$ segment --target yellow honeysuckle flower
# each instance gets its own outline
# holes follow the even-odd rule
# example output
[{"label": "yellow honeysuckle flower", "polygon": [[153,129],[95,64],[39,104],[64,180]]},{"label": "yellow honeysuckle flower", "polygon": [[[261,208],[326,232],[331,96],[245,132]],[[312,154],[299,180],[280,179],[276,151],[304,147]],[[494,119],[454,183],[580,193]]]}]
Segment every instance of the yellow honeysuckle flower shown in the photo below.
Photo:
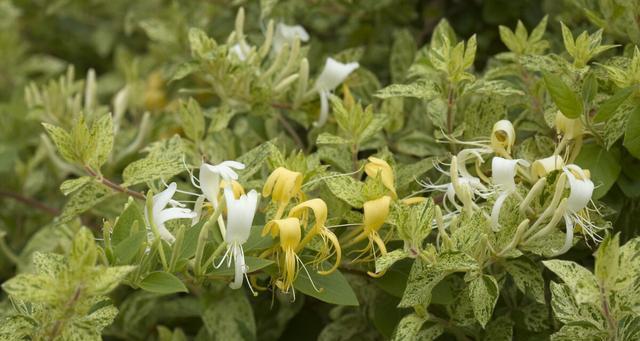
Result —
[{"label": "yellow honeysuckle flower", "polygon": [[303,176],[301,173],[292,171],[283,167],[279,167],[274,170],[268,178],[264,186],[262,193],[263,197],[271,196],[273,200],[279,204],[275,219],[281,218],[287,205],[292,198],[301,196],[301,191]]},{"label": "yellow honeysuckle flower", "polygon": [[531,167],[531,170],[534,177],[537,178],[545,176],[551,172],[557,170],[561,170],[565,165],[564,160],[558,155],[552,155],[552,156],[534,161]]},{"label": "yellow honeysuckle flower", "polygon": [[[296,252],[301,241],[301,232],[300,219],[293,217],[288,218],[272,220],[263,228],[262,235],[264,236],[269,233],[274,237],[279,236],[280,241],[279,246],[283,254],[282,265],[282,274],[280,278],[275,281],[276,286],[286,293],[293,287],[293,284],[297,277],[299,271],[298,264],[305,271],[313,287],[316,291],[320,291],[313,282],[312,278],[301,259],[299,257]],[[279,258],[279,252],[276,251],[276,257]],[[295,300],[295,290],[292,290],[294,298]]]},{"label": "yellow honeysuckle flower", "polygon": [[[359,255],[353,261],[360,259],[364,261],[375,260],[376,256],[376,251],[374,245],[378,246],[381,256],[387,253],[385,244],[378,232],[380,228],[384,225],[385,221],[389,214],[392,197],[386,196],[381,197],[381,198],[365,202],[363,205],[364,215],[362,229],[355,230],[347,235],[346,239],[349,241],[343,245],[346,247],[353,245],[365,239],[368,239],[368,245],[363,249],[358,251]],[[385,273],[377,273],[367,272],[371,277],[380,277]],[[370,257],[360,258],[363,256],[371,251]]]},{"label": "yellow honeysuckle flower", "polygon": [[[239,199],[242,195],[246,194],[245,191],[243,187],[239,182],[235,180],[231,180],[231,187],[235,199]],[[227,181],[223,179],[220,183],[220,187],[221,189],[225,189],[227,185]]]},{"label": "yellow honeysuckle flower", "polygon": [[[333,232],[328,229],[325,225],[327,219],[328,211],[326,203],[321,199],[316,198],[301,203],[291,209],[289,216],[302,219],[305,225],[308,218],[307,209],[312,210],[315,218],[315,223],[308,231],[302,241],[298,246],[297,252],[303,249],[306,244],[316,235],[322,236],[323,241],[323,245],[317,257],[316,262],[320,264],[327,259],[334,253],[336,254],[336,260],[334,264],[329,270],[323,271],[318,271],[319,274],[326,275],[335,271],[340,264],[341,256],[341,248],[337,238]],[[333,252],[331,252],[331,247],[329,243],[330,241],[333,247]]]},{"label": "yellow honeysuckle flower", "polygon": [[555,124],[557,132],[565,137],[569,139],[575,139],[582,136],[584,132],[584,126],[580,119],[572,119],[568,118],[559,111],[558,111],[556,115]]},{"label": "yellow honeysuckle flower", "polygon": [[496,154],[504,154],[501,156],[509,156],[511,152],[511,149],[515,142],[516,136],[515,130],[511,122],[507,120],[500,120],[494,124],[492,131],[491,138],[491,146]]},{"label": "yellow honeysuckle flower", "polygon": [[365,165],[364,169],[366,173],[369,177],[376,178],[380,176],[383,184],[392,194],[393,198],[397,198],[395,187],[395,183],[393,170],[389,164],[384,160],[374,157],[369,157],[368,160],[369,162]]}]

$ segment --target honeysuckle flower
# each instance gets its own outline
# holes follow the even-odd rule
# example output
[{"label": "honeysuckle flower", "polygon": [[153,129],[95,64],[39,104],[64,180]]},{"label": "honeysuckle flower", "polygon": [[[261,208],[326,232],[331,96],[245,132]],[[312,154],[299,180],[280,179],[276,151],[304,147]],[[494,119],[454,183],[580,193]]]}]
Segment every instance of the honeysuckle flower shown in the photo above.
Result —
[{"label": "honeysuckle flower", "polygon": [[589,172],[573,164],[563,167],[563,172],[567,176],[570,193],[566,203],[566,209],[563,216],[565,222],[566,234],[565,242],[562,248],[556,252],[561,255],[566,252],[571,248],[575,225],[580,227],[583,233],[587,235],[596,242],[602,241],[602,237],[597,234],[602,228],[597,226],[590,221],[588,205],[591,201],[594,189],[594,185],[590,178]]},{"label": "honeysuckle flower", "polygon": [[512,124],[509,120],[500,120],[494,124],[492,131],[491,138],[491,146],[496,154],[503,154],[510,155],[511,149],[515,142],[516,136],[515,130]]},{"label": "honeysuckle flower", "polygon": [[[272,237],[279,236],[279,248],[283,255],[281,271],[281,276],[275,282],[276,286],[286,293],[291,289],[299,271],[299,266],[303,268],[307,274],[313,286],[317,290],[304,264],[300,259],[296,252],[301,240],[301,232],[300,219],[293,217],[273,220],[266,224],[261,234],[264,236],[270,233]],[[295,289],[293,293],[295,299]]]},{"label": "honeysuckle flower", "polygon": [[234,280],[229,286],[234,289],[238,289],[242,286],[243,276],[246,277],[247,268],[245,263],[244,252],[242,245],[246,242],[249,237],[252,224],[258,202],[258,194],[255,190],[251,190],[247,195],[241,195],[237,200],[231,187],[227,187],[224,191],[224,195],[227,211],[226,231],[223,237],[227,247],[227,251],[220,262],[218,266],[224,262],[228,256],[229,265],[233,260],[235,267],[235,273]]},{"label": "honeysuckle flower", "polygon": [[[379,233],[380,228],[383,226],[389,214],[391,201],[391,196],[384,196],[377,199],[368,201],[363,204],[363,223],[360,229],[354,230],[345,237],[346,241],[343,247],[349,247],[368,238],[367,246],[361,250],[356,251],[360,254],[354,260],[368,261],[377,258],[377,253],[374,246],[377,246],[381,256],[387,253],[385,243]],[[376,274],[368,271],[369,276],[376,277],[382,276],[384,273]],[[369,253],[371,253],[369,257],[361,258]]]},{"label": "honeysuckle flower", "polygon": [[309,39],[309,35],[306,30],[302,26],[298,25],[287,25],[282,23],[278,23],[275,30],[275,34],[273,38],[273,46],[274,52],[278,53],[286,43],[287,44],[292,45],[297,38],[302,42],[307,42]]},{"label": "honeysuckle flower", "polygon": [[321,102],[321,109],[319,118],[314,124],[317,126],[322,126],[325,124],[328,117],[329,109],[328,97],[331,91],[332,91],[350,75],[353,71],[359,67],[358,62],[346,63],[342,63],[337,61],[332,58],[327,58],[323,71],[321,73],[318,77],[315,83],[315,89],[319,94]]},{"label": "honeysuckle flower", "polygon": [[553,171],[557,170],[561,170],[565,165],[564,160],[558,155],[552,155],[552,156],[534,161],[531,167],[531,171],[533,176],[537,179],[537,178],[545,176]]},{"label": "honeysuckle flower", "polygon": [[386,161],[372,156],[368,158],[369,162],[365,165],[364,170],[366,174],[370,177],[375,178],[380,177],[384,186],[390,191],[393,198],[397,198],[393,169],[391,167]]},{"label": "honeysuckle flower", "polygon": [[500,211],[507,197],[516,191],[515,177],[517,172],[517,165],[520,164],[526,166],[529,164],[525,160],[517,159],[513,160],[499,157],[494,157],[492,160],[492,177],[494,186],[497,188],[498,196],[491,211],[491,220],[494,230],[499,229],[499,217]]},{"label": "honeysuckle flower", "polygon": [[555,124],[557,132],[567,139],[575,139],[582,136],[584,132],[584,126],[579,118],[577,119],[572,119],[568,118],[559,111],[558,111],[556,115]]},{"label": "honeysuckle flower", "polygon": [[245,191],[243,187],[238,181],[234,180],[232,180],[229,182],[222,180],[220,183],[220,188],[222,189],[231,188],[233,194],[236,199],[240,198],[241,196],[245,194]]},{"label": "honeysuckle flower", "polygon": [[303,176],[301,173],[292,171],[283,167],[279,167],[273,171],[267,179],[263,188],[262,195],[265,197],[271,196],[273,201],[278,202],[278,208],[274,219],[279,219],[283,213],[290,200],[295,197],[301,197],[301,191]]},{"label": "honeysuckle flower", "polygon": [[200,188],[207,199],[210,202],[217,208],[218,196],[221,186],[220,187],[221,181],[225,181],[227,183],[232,183],[232,181],[238,179],[238,175],[233,169],[241,170],[245,168],[245,165],[236,161],[224,161],[216,165],[212,165],[205,163],[201,165],[199,173],[199,184],[193,182],[194,186]]},{"label": "honeysuckle flower", "polygon": [[230,55],[232,55],[236,57],[241,61],[245,61],[251,51],[251,49],[246,42],[242,41],[233,45],[229,50]]},{"label": "honeysuckle flower", "polygon": [[316,198],[301,203],[292,208],[289,214],[290,217],[300,218],[305,226],[308,218],[306,213],[309,208],[312,211],[315,219],[314,225],[310,228],[300,244],[298,246],[297,253],[304,248],[304,247],[314,236],[319,235],[323,241],[323,245],[319,252],[316,262],[319,264],[328,259],[332,254],[336,253],[336,261],[330,269],[325,271],[318,271],[319,274],[326,275],[335,271],[340,264],[341,256],[341,248],[337,238],[334,233],[327,228],[325,224],[327,219],[328,211],[326,203],[321,199]]},{"label": "honeysuckle flower", "polygon": [[427,200],[427,198],[426,197],[416,196],[418,197],[413,197],[401,199],[400,202],[406,205],[410,205],[419,204]]},{"label": "honeysuckle flower", "polygon": [[[154,225],[160,237],[167,242],[172,243],[175,241],[175,237],[168,230],[164,224],[168,221],[178,219],[191,219],[196,216],[196,213],[188,209],[179,207],[177,202],[171,199],[176,192],[177,188],[176,182],[172,182],[165,190],[153,196],[152,200],[153,204],[150,213],[148,209],[144,209],[145,219],[147,223],[147,228],[153,232]],[[167,208],[165,207],[170,204],[175,207]]]}]

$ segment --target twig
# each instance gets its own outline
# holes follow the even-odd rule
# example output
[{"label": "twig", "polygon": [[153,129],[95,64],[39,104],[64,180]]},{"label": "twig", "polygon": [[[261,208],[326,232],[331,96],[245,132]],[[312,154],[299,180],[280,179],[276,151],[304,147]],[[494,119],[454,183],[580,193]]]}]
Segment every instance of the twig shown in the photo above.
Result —
[{"label": "twig", "polygon": [[298,147],[300,149],[304,151],[305,147],[302,139],[301,138],[290,123],[278,112],[277,114],[276,112],[276,118],[277,118],[294,141]]},{"label": "twig", "polygon": [[135,198],[142,200],[146,200],[145,195],[139,192],[131,190],[116,183],[104,177],[100,174],[96,173],[91,167],[85,165],[85,170],[92,176],[96,178],[103,184],[117,191],[125,193]]},{"label": "twig", "polygon": [[56,216],[61,212],[57,208],[51,207],[32,198],[26,197],[20,194],[12,192],[6,191],[0,191],[0,196],[10,198],[15,200],[26,205],[40,210],[50,215]]}]

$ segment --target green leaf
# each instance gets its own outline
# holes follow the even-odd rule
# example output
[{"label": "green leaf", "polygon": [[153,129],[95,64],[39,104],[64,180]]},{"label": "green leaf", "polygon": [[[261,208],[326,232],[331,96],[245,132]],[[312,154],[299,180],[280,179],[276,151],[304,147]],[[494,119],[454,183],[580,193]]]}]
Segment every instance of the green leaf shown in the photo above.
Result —
[{"label": "green leaf", "polygon": [[595,277],[590,271],[576,263],[571,261],[559,260],[548,260],[543,262],[544,265],[561,278],[574,294],[578,304],[599,302],[600,292]]},{"label": "green leaf", "polygon": [[395,83],[403,82],[406,78],[406,74],[413,61],[417,49],[415,41],[410,31],[406,29],[394,31],[394,37],[390,57],[390,63],[389,63],[392,82]]},{"label": "green leaf", "polygon": [[[302,269],[294,282],[295,289],[305,294],[316,298],[322,301],[332,304],[350,306],[359,306],[358,300],[353,290],[345,278],[340,271],[336,271],[328,275],[320,275],[313,271],[309,271],[311,279],[319,291],[316,291],[313,287],[306,272]],[[329,268],[330,264],[325,264],[325,268]]]},{"label": "green leaf", "polygon": [[612,237],[609,233],[605,238],[600,245],[594,256],[596,260],[594,272],[600,286],[602,288],[607,291],[613,288],[618,277],[620,254],[619,233]]},{"label": "green leaf", "polygon": [[392,341],[415,340],[417,335],[420,330],[422,326],[426,321],[426,318],[421,317],[414,313],[407,315],[401,319],[391,339]]},{"label": "green leaf", "polygon": [[544,82],[549,93],[555,104],[564,115],[569,118],[577,118],[581,116],[584,110],[582,99],[567,85],[564,82],[560,77],[549,73],[544,73]]},{"label": "green leaf", "polygon": [[331,192],[337,197],[353,207],[357,208],[361,208],[364,202],[363,194],[364,188],[364,184],[352,178],[351,176],[338,173],[328,173],[324,180],[323,180]]},{"label": "green leaf", "polygon": [[630,87],[618,90],[614,95],[609,98],[600,105],[596,114],[593,119],[594,123],[603,122],[609,120],[613,115],[621,104],[631,95],[635,88]]},{"label": "green leaf", "polygon": [[592,181],[594,182],[595,188],[593,195],[593,199],[598,199],[602,197],[606,194],[616,181],[621,172],[620,157],[620,151],[616,148],[608,150],[595,143],[585,143],[580,151],[580,153],[574,162],[579,165],[584,169],[588,169],[591,173]]},{"label": "green leaf", "polygon": [[92,295],[106,295],[117,287],[126,275],[135,269],[135,266],[117,266],[115,267],[101,267],[95,268],[95,275],[94,275],[87,279],[90,284],[88,290],[90,290]]},{"label": "green leaf", "polygon": [[640,106],[637,106],[636,108],[630,115],[625,132],[623,143],[624,147],[635,157],[640,159]]},{"label": "green leaf", "polygon": [[172,274],[167,272],[160,271],[156,271],[149,274],[138,284],[142,289],[152,293],[163,294],[169,294],[181,292],[189,292],[183,283],[183,282]]},{"label": "green leaf", "polygon": [[111,242],[113,245],[117,245],[141,229],[146,232],[145,224],[146,224],[142,210],[137,202],[133,198],[129,198],[128,201],[119,217],[117,219],[113,227],[111,234]]},{"label": "green leaf", "polygon": [[116,263],[119,264],[130,264],[134,258],[146,244],[147,236],[147,231],[140,231],[130,235],[126,238],[114,246],[114,254],[117,260]]},{"label": "green leaf", "polygon": [[516,285],[522,292],[531,296],[537,301],[541,303],[545,303],[544,292],[544,280],[543,280],[540,267],[536,263],[525,257],[519,257],[521,258],[507,260],[507,261],[504,265],[507,272],[511,275]]},{"label": "green leaf", "polygon": [[178,112],[181,125],[186,136],[193,141],[197,142],[201,140],[205,131],[205,124],[204,115],[200,106],[192,97],[187,102],[181,101],[179,103],[179,108]]},{"label": "green leaf", "polygon": [[472,280],[469,285],[469,292],[474,314],[477,320],[484,328],[490,320],[499,295],[499,287],[495,278],[489,275],[482,275]]},{"label": "green leaf", "polygon": [[89,268],[94,266],[98,257],[98,252],[95,241],[94,236],[91,231],[84,227],[82,227],[74,236],[68,258],[69,268],[75,271],[81,271],[84,267]]},{"label": "green leaf", "polygon": [[210,337],[210,340],[256,340],[256,326],[253,309],[245,294],[240,290],[236,290],[226,289],[222,294],[210,302],[205,309],[202,315],[202,319]]}]

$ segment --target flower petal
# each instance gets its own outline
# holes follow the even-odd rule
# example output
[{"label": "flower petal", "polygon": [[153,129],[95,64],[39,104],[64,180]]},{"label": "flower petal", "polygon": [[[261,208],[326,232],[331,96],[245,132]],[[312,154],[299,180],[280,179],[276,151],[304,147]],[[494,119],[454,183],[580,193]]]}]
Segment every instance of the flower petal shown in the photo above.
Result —
[{"label": "flower petal", "polygon": [[360,66],[357,62],[347,63],[342,63],[337,61],[332,58],[327,58],[324,68],[316,81],[315,86],[318,91],[330,91],[334,89],[348,77],[347,76]]},{"label": "flower petal", "polygon": [[170,183],[165,190],[153,196],[153,210],[154,214],[155,214],[167,206],[177,189],[177,184],[174,182]]},{"label": "flower petal", "polygon": [[569,181],[570,190],[570,194],[567,200],[567,210],[572,213],[576,213],[586,207],[591,200],[594,189],[594,185],[592,181],[586,178],[582,180],[577,179],[568,166],[563,169]]}]

